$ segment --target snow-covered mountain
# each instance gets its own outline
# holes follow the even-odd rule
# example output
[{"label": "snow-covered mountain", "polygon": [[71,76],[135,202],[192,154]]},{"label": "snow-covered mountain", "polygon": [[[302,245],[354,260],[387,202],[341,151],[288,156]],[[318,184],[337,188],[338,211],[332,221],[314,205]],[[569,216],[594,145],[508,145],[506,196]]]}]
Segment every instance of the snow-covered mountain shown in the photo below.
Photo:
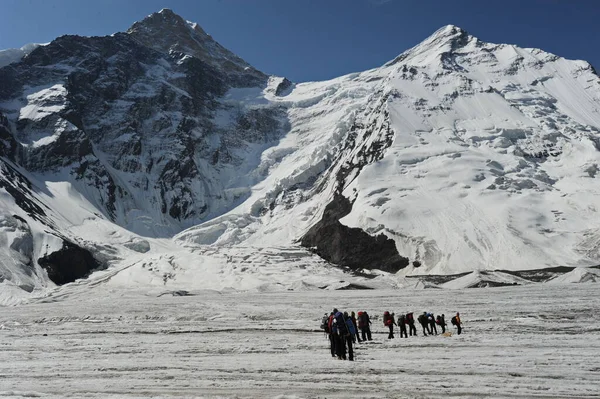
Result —
[{"label": "snow-covered mountain", "polygon": [[[287,156],[273,166],[266,180],[255,188],[252,198],[232,212],[179,234],[177,238],[202,244],[277,243],[284,237],[291,242],[299,239],[330,260],[337,261],[359,244],[351,241],[349,247],[341,248],[354,227],[373,236],[381,233],[393,241],[400,255],[421,262],[419,272],[444,273],[483,269],[522,269],[556,265],[584,265],[598,263],[599,221],[596,205],[597,184],[595,180],[600,146],[600,80],[588,62],[570,61],[539,50],[484,43],[455,26],[448,26],[380,68],[324,82],[297,85],[289,95],[268,101],[286,104],[292,130],[268,153],[283,151]],[[328,203],[332,212],[323,212]]]},{"label": "snow-covered mountain", "polygon": [[[600,79],[588,62],[567,60],[540,50],[485,43],[454,26],[447,26],[380,68],[323,82],[292,84],[287,79],[263,74],[213,40],[200,27],[165,9],[134,24],[127,32],[105,37],[63,36],[0,69],[0,196],[1,206],[0,284],[32,290],[52,282],[64,283],[103,267],[110,276],[122,270],[119,280],[153,284],[205,284],[218,289],[263,287],[276,280],[281,289],[327,285],[314,281],[316,267],[322,281],[339,281],[339,273],[330,264],[361,270],[376,269],[399,274],[441,274],[494,269],[519,270],[561,265],[584,266],[600,263],[600,222],[596,202],[600,152]],[[279,262],[294,282],[267,270]]]}]

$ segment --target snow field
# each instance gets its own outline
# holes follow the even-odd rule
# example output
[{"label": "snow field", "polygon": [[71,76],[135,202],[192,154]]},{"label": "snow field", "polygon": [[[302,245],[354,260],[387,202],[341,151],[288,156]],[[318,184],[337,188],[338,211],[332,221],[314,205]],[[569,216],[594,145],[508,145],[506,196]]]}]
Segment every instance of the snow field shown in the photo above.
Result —
[{"label": "snow field", "polygon": [[[290,398],[341,397],[434,397],[597,398],[600,385],[599,295],[596,284],[536,286],[454,291],[432,290],[323,291],[264,293],[220,293],[212,291],[195,291],[189,296],[174,296],[158,289],[144,292],[131,288],[124,290],[101,284],[87,290],[64,287],[61,294],[18,307],[4,308],[0,314],[0,397],[95,398],[172,398],[224,397],[249,398],[280,397]],[[335,307],[345,310],[368,310],[373,320],[374,341],[356,345],[356,362],[339,361],[330,357],[327,338],[318,329],[321,316]],[[440,336],[389,340],[380,318],[385,309],[399,314],[406,311],[444,313],[447,320],[458,310],[464,323],[464,335],[445,338]]]}]

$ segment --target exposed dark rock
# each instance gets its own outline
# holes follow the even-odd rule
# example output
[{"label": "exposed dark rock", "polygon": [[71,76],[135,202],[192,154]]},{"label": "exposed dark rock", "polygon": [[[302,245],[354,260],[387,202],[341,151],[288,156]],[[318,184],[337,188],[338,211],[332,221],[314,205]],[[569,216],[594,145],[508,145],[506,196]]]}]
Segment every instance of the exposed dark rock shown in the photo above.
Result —
[{"label": "exposed dark rock", "polygon": [[93,151],[91,142],[84,132],[77,130],[72,130],[59,133],[57,139],[54,141],[52,146],[39,146],[25,152],[23,156],[23,164],[31,171],[48,171],[71,165],[77,162],[87,155],[93,155]]},{"label": "exposed dark rock", "polygon": [[19,146],[11,132],[8,120],[8,118],[0,112],[0,155],[6,157],[12,161],[15,161],[15,157]]},{"label": "exposed dark rock", "polygon": [[321,257],[330,262],[353,269],[377,269],[394,273],[410,264],[408,258],[400,256],[393,240],[382,234],[373,237],[361,229],[348,227],[341,224],[338,220],[349,213],[352,207],[350,201],[341,195],[336,195],[333,201],[326,207],[322,220],[310,229],[300,242],[302,246],[312,248]]},{"label": "exposed dark rock", "polygon": [[467,275],[472,272],[465,272],[457,274],[449,275],[414,275],[406,276],[407,278],[412,279],[420,280],[424,282],[431,283],[436,285],[440,285],[456,279]]},{"label": "exposed dark rock", "polygon": [[371,290],[374,288],[358,284],[352,283],[349,284],[344,286],[337,289],[335,290]]},{"label": "exposed dark rock", "polygon": [[[264,108],[251,110],[246,113],[239,116],[237,121],[239,134],[239,137],[249,142],[262,143],[271,142],[279,138],[279,135],[282,130],[278,118],[282,117],[284,113],[282,109],[272,108]],[[287,129],[285,126],[283,130]]]},{"label": "exposed dark rock", "polygon": [[573,271],[575,267],[562,266],[557,267],[541,269],[522,270],[518,271],[506,270],[497,270],[497,271],[523,278],[535,282],[542,282],[547,281],[559,275],[567,273]]},{"label": "exposed dark rock", "polygon": [[280,96],[287,90],[292,86],[292,82],[290,81],[286,78],[284,78],[278,85],[276,89],[275,94],[276,96]]},{"label": "exposed dark rock", "polygon": [[590,136],[589,138],[593,143],[595,147],[599,152],[600,150],[600,137],[598,136]]},{"label": "exposed dark rock", "polygon": [[153,13],[141,21],[137,22],[127,31],[128,35],[139,43],[162,53],[167,54],[174,52],[191,55],[200,61],[209,64],[214,68],[220,70],[227,76],[227,80],[235,87],[249,87],[263,84],[268,79],[266,75],[254,68],[242,59],[220,45],[198,25],[189,23],[169,9],[164,9],[159,12]]},{"label": "exposed dark rock", "polygon": [[19,64],[12,64],[7,66],[0,69],[0,98],[7,98],[16,93],[21,87],[19,83],[15,78],[17,75],[17,71],[14,67]]},{"label": "exposed dark rock", "polygon": [[178,290],[174,291],[171,291],[162,293],[157,296],[160,297],[164,295],[181,296],[192,296],[194,295],[185,290]]},{"label": "exposed dark rock", "polygon": [[89,251],[65,240],[61,249],[38,259],[38,264],[47,271],[49,279],[59,286],[88,276],[93,271],[100,269],[103,266],[97,262]]},{"label": "exposed dark rock", "polygon": [[519,285],[519,284],[515,282],[511,283],[505,282],[501,282],[489,280],[482,280],[466,288],[488,288],[499,287],[514,286]]},{"label": "exposed dark rock", "polygon": [[7,193],[11,195],[14,199],[16,204],[22,209],[31,217],[49,226],[53,225],[48,219],[42,204],[37,200],[35,195],[32,192],[32,186],[30,181],[13,167],[10,164],[0,160],[0,170],[5,178],[0,179],[0,188],[5,189]]}]

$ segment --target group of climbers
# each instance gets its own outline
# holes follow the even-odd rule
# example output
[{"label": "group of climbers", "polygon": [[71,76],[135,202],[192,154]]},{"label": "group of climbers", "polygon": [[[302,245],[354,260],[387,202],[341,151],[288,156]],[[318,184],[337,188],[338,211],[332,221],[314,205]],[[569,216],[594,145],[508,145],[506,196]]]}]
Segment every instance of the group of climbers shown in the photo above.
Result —
[{"label": "group of climbers", "polygon": [[[332,312],[323,316],[321,327],[329,337],[331,355],[341,360],[354,360],[353,344],[372,340],[370,325],[372,324],[369,314],[365,311],[353,312],[341,312],[335,307]],[[385,311],[383,315],[383,325],[389,328],[388,339],[394,339],[394,326],[398,326],[400,330],[400,337],[417,336],[413,312],[402,314],[397,318],[393,312]],[[447,326],[444,314],[436,316],[429,312],[424,312],[416,318],[423,329],[423,336],[438,334],[437,326],[441,327],[441,333],[445,335]],[[451,318],[451,324],[457,327],[457,334],[461,334],[462,328],[459,312]]]},{"label": "group of climbers", "polygon": [[371,322],[370,317],[366,311],[359,311],[358,314],[338,311],[335,307],[329,315],[325,314],[322,321],[321,326],[328,336],[330,344],[330,349],[332,357],[336,357],[340,360],[354,360],[353,344],[357,342],[371,341],[372,337],[370,328]]},{"label": "group of climbers", "polygon": [[356,339],[358,332],[354,313],[354,311],[350,317],[347,312],[343,313],[334,308],[330,315],[325,314],[321,326],[328,335],[330,343],[330,349],[332,357],[336,357],[340,360],[346,360],[346,350],[348,353],[348,360],[352,361],[354,360],[353,349],[353,343]]},{"label": "group of climbers", "polygon": [[[406,331],[406,326],[408,325],[410,336],[417,335],[417,330],[415,326],[415,319],[412,312],[400,315],[396,321],[394,313],[386,311],[383,314],[383,325],[389,328],[390,332],[388,335],[388,339],[394,338],[394,326],[400,327],[400,338],[408,338]],[[423,336],[438,334],[437,325],[442,329],[442,334],[446,334],[446,316],[442,314],[436,316],[432,313],[424,312],[416,318],[423,329]],[[457,312],[450,321],[457,329],[457,334],[462,333],[462,327],[460,319],[460,313]]]},{"label": "group of climbers", "polygon": [[[388,326],[390,330],[388,337],[389,339],[394,338],[393,331],[393,325],[396,325],[400,327],[400,336],[406,338],[407,338],[406,328],[407,324],[410,332],[410,336],[417,335],[416,329],[414,321],[414,316],[412,312],[405,315],[403,314],[399,316],[396,323],[394,315],[386,311],[383,318],[384,325]],[[441,327],[441,334],[445,334],[447,325],[444,314],[435,316],[433,313],[428,312],[424,312],[417,317],[417,320],[422,327],[424,336],[438,334],[437,326]],[[460,315],[457,311],[456,315],[451,318],[451,324],[457,327],[457,334],[461,335],[462,329],[460,318]]]}]

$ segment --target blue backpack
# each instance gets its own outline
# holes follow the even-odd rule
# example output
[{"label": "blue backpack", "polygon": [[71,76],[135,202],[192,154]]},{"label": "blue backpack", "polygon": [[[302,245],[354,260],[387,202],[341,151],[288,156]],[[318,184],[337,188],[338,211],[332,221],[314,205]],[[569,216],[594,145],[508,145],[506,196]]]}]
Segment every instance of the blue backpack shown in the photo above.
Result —
[{"label": "blue backpack", "polygon": [[346,321],[346,326],[348,330],[351,335],[355,335],[356,334],[356,330],[353,322],[351,318],[347,318]]}]

